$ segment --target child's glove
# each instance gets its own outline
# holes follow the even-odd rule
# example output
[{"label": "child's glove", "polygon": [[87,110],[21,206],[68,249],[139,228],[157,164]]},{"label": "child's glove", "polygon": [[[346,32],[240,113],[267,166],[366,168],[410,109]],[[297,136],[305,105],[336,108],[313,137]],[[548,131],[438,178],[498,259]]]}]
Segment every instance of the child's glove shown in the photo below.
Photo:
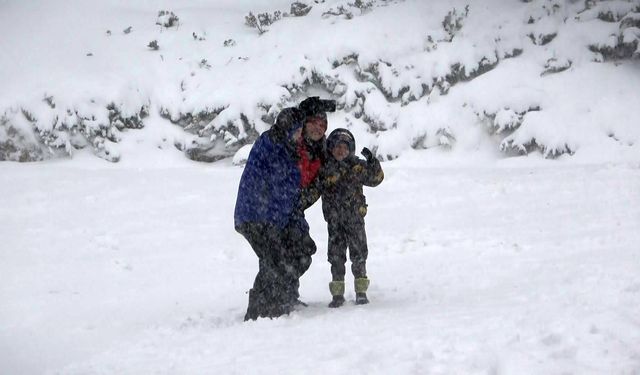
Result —
[{"label": "child's glove", "polygon": [[374,161],[374,156],[373,154],[368,148],[364,147],[361,152],[361,153],[365,158],[368,163],[370,163]]}]

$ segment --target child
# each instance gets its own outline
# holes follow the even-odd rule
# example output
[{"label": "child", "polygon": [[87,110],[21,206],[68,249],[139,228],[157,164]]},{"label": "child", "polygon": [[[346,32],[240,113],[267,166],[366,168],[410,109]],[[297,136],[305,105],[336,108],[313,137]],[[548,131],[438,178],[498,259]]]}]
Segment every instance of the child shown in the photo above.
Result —
[{"label": "child", "polygon": [[347,129],[339,128],[333,131],[327,139],[327,159],[321,170],[320,176],[322,185],[322,203],[324,217],[328,224],[328,260],[331,265],[332,280],[329,286],[333,299],[328,307],[339,307],[344,303],[346,251],[348,247],[355,282],[356,304],[365,304],[369,302],[366,295],[369,284],[366,271],[366,261],[368,254],[364,217],[367,212],[367,206],[363,190],[363,185],[374,187],[380,184],[384,177],[380,163],[366,147],[362,151],[362,155],[367,159],[364,161],[355,156],[355,140],[352,134]]}]

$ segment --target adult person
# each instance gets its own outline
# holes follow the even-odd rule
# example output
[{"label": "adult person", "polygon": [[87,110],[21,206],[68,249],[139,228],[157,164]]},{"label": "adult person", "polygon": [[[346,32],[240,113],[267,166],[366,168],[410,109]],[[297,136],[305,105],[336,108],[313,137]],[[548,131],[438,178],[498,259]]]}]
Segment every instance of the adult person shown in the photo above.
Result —
[{"label": "adult person", "polygon": [[252,148],[240,181],[234,214],[235,228],[249,243],[259,259],[259,269],[252,288],[249,292],[249,301],[245,320],[255,320],[259,317],[277,317],[291,312],[297,293],[296,267],[291,265],[291,253],[294,246],[299,243],[299,233],[308,232],[308,226],[299,209],[301,172],[297,164],[297,145],[302,136],[304,113],[296,108],[285,108],[279,114],[273,127],[259,136]]},{"label": "adult person", "polygon": [[291,268],[293,283],[292,294],[291,298],[294,305],[307,305],[299,299],[299,279],[310,267],[312,260],[312,256],[317,250],[316,244],[309,234],[309,227],[304,216],[304,211],[318,200],[321,194],[319,177],[319,172],[325,158],[325,133],[327,129],[327,111],[335,112],[335,101],[329,100],[323,100],[316,96],[307,98],[300,103],[298,109],[305,115],[302,136],[298,141],[296,148],[297,162],[301,177],[300,184],[301,193],[297,217],[304,221],[304,225],[300,225],[301,231],[290,231],[288,237],[290,250],[288,254],[289,258],[286,262]]}]

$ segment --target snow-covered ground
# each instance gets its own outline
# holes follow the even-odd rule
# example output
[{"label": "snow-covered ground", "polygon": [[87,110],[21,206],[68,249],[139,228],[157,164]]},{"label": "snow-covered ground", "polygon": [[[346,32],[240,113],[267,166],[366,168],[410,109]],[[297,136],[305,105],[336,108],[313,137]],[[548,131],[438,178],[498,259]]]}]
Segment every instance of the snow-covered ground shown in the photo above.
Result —
[{"label": "snow-covered ground", "polygon": [[573,166],[524,158],[484,165],[452,163],[439,168],[438,152],[421,151],[384,164],[386,179],[382,185],[365,191],[371,205],[367,223],[370,251],[371,305],[328,309],[330,272],[326,258],[326,227],[317,204],[307,214],[319,249],[309,272],[302,278],[301,295],[311,306],[276,320],[242,321],[257,262],[247,243],[232,229],[233,206],[241,169],[224,162],[209,165],[192,163],[178,155],[166,167],[110,165],[97,159],[29,164],[0,163],[0,276],[0,373],[5,374],[201,374],[205,373],[488,374],[640,374],[640,163]]}]

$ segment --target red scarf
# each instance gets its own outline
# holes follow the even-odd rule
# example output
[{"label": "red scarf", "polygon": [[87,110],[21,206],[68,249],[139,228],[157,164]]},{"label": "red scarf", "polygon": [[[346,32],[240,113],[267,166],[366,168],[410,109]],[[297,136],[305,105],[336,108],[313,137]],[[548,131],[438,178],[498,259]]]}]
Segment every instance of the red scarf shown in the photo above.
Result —
[{"label": "red scarf", "polygon": [[297,151],[299,156],[298,165],[299,169],[301,173],[301,187],[306,188],[315,178],[318,174],[321,166],[321,159],[310,159],[305,143],[303,139],[298,142]]}]

